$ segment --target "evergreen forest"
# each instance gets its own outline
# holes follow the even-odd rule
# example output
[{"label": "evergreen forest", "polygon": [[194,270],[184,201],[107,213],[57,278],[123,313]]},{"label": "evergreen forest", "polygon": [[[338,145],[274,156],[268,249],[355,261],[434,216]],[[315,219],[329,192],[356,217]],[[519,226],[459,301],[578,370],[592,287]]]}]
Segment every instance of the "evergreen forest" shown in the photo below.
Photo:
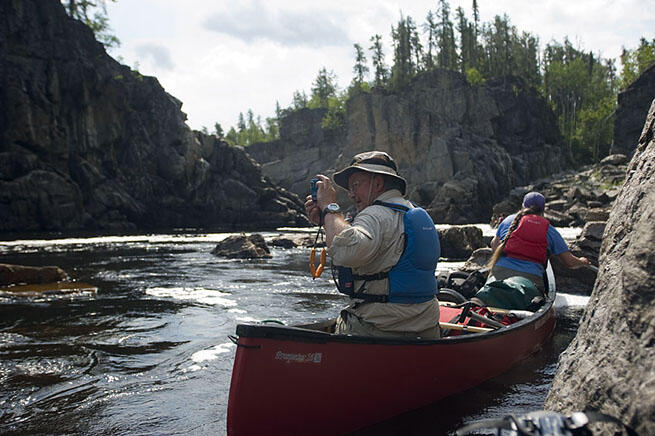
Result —
[{"label": "evergreen forest", "polygon": [[263,121],[249,110],[239,114],[238,124],[225,132],[219,123],[215,124],[213,133],[224,137],[230,144],[246,146],[253,143],[271,141],[279,138],[279,120],[288,113],[306,108],[323,108],[327,110],[323,120],[323,128],[339,130],[344,124],[346,100],[355,93],[368,92],[375,88],[401,93],[417,75],[439,68],[458,71],[464,75],[471,86],[478,86],[490,78],[516,74],[546,99],[557,117],[560,131],[577,165],[597,162],[608,154],[613,136],[613,116],[619,91],[634,81],[642,71],[655,61],[655,39],[651,41],[642,38],[636,48],[624,49],[620,58],[621,66],[619,71],[616,61],[578,48],[567,38],[562,41],[549,41],[542,50],[538,37],[511,24],[509,15],[495,16],[492,22],[480,23],[478,0],[473,0],[470,14],[460,7],[452,11],[447,0],[437,0],[435,10],[428,11],[422,24],[402,14],[391,28],[392,47],[385,53],[380,34],[373,35],[364,44],[353,43],[354,64],[352,80],[347,89],[339,90],[335,73],[323,66],[313,82],[309,95],[300,90],[294,92],[290,106],[284,109],[276,102],[276,115]]}]

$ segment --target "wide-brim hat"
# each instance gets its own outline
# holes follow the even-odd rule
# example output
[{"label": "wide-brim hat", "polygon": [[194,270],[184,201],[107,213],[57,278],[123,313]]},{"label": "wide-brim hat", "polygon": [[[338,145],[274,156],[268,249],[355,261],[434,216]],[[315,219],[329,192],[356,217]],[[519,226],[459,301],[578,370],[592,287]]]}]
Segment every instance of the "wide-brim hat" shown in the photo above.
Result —
[{"label": "wide-brim hat", "polygon": [[333,174],[333,179],[336,184],[347,190],[349,189],[348,184],[349,177],[356,171],[361,171],[393,177],[401,182],[402,187],[401,192],[404,196],[406,189],[406,180],[398,175],[396,163],[386,152],[378,151],[370,151],[355,155],[352,160],[349,166]]}]

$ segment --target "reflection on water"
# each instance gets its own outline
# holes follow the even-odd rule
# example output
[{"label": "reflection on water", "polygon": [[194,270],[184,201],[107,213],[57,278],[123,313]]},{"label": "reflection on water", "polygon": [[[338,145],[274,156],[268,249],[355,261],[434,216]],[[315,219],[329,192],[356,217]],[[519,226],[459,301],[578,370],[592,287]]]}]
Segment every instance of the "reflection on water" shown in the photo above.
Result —
[{"label": "reflection on water", "polygon": [[[234,334],[236,323],[273,319],[288,323],[308,323],[335,316],[348,300],[335,291],[329,273],[314,281],[307,275],[308,248],[272,248],[272,259],[254,262],[222,259],[209,254],[214,245],[230,234],[183,234],[6,241],[0,243],[1,263],[60,266],[78,280],[98,286],[97,294],[74,294],[22,297],[0,296],[0,433],[167,434],[225,434],[228,391],[235,348],[226,336]],[[556,336],[542,353],[528,360],[506,374],[465,393],[364,430],[361,434],[444,434],[452,431],[460,424],[469,420],[540,408],[554,373],[557,356],[573,337],[584,300],[562,299]],[[456,269],[460,264],[441,263],[440,269]]]}]

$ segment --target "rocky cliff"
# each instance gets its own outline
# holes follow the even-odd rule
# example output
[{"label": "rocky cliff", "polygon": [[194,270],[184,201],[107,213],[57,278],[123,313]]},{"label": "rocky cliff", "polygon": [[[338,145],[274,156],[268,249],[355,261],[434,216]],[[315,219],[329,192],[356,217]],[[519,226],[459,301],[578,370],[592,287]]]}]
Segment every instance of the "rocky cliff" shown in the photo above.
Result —
[{"label": "rocky cliff", "polygon": [[336,169],[346,165],[355,153],[378,148],[391,153],[397,161],[401,174],[408,179],[410,199],[428,209],[437,223],[460,223],[489,221],[492,205],[506,196],[511,188],[562,170],[569,165],[568,155],[562,143],[553,113],[534,91],[526,88],[519,78],[508,77],[489,81],[485,85],[471,86],[457,71],[437,70],[417,76],[405,91],[393,94],[377,89],[369,93],[361,93],[348,100],[345,126],[342,132],[325,131],[319,127],[323,112],[300,111],[282,120],[281,139],[273,144],[255,144],[247,148],[248,153],[263,165],[263,173],[300,196],[307,195],[309,179],[318,172],[329,174]]},{"label": "rocky cliff", "polygon": [[600,258],[600,271],[593,291],[576,336],[565,352],[561,356],[551,390],[546,400],[545,408],[563,411],[581,410],[588,407],[622,419],[640,434],[655,434],[655,332],[653,320],[655,316],[655,255],[653,251],[655,244],[655,177],[655,101],[653,101],[633,157],[629,165],[626,180],[612,208],[603,237]]},{"label": "rocky cliff", "polygon": [[98,230],[134,230],[181,227],[200,227],[222,229],[273,228],[278,226],[307,224],[298,197],[277,187],[262,175],[259,166],[240,149],[231,147],[214,137],[190,130],[185,124],[186,116],[181,110],[182,103],[164,91],[155,78],[143,76],[109,57],[85,25],[68,17],[58,0],[7,0],[0,2],[0,172],[0,232],[91,229]]},{"label": "rocky cliff", "polygon": [[650,106],[653,99],[655,99],[655,63],[643,72],[637,79],[618,95],[617,106],[614,118],[614,137],[610,152],[614,154],[619,153],[631,156],[636,147]]}]

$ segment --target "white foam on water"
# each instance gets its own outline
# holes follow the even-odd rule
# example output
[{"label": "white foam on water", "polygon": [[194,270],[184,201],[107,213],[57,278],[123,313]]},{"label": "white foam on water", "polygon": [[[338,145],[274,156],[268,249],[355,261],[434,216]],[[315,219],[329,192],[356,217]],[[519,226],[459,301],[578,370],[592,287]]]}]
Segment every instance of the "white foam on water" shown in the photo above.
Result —
[{"label": "white foam on water", "polygon": [[261,319],[256,319],[252,317],[247,316],[243,316],[243,317],[238,316],[237,318],[236,316],[236,320],[240,322],[248,322],[250,323],[255,322],[259,322],[260,320]]},{"label": "white foam on water", "polygon": [[171,298],[189,301],[196,301],[203,304],[213,305],[217,305],[225,307],[233,307],[237,305],[237,302],[225,297],[230,295],[230,294],[215,290],[211,290],[202,288],[196,288],[176,287],[170,288],[155,287],[146,289],[146,294],[160,298]]},{"label": "white foam on water", "polygon": [[236,308],[232,308],[227,311],[231,313],[244,314],[248,312],[245,310]]},{"label": "white foam on water", "polygon": [[230,236],[240,234],[238,233],[213,233],[209,234],[183,234],[177,235],[173,234],[116,236],[106,236],[82,238],[71,238],[53,239],[0,241],[0,245],[5,246],[16,246],[35,247],[59,245],[90,245],[105,244],[128,243],[155,243],[204,242],[219,242]]},{"label": "white foam on water", "polygon": [[582,295],[576,295],[561,293],[557,293],[556,298],[554,304],[555,307],[584,307],[588,304],[590,297]]},{"label": "white foam on water", "polygon": [[221,354],[227,353],[231,351],[231,349],[235,347],[235,344],[231,343],[223,343],[208,349],[198,351],[191,356],[191,360],[196,363],[198,363],[215,360]]}]

